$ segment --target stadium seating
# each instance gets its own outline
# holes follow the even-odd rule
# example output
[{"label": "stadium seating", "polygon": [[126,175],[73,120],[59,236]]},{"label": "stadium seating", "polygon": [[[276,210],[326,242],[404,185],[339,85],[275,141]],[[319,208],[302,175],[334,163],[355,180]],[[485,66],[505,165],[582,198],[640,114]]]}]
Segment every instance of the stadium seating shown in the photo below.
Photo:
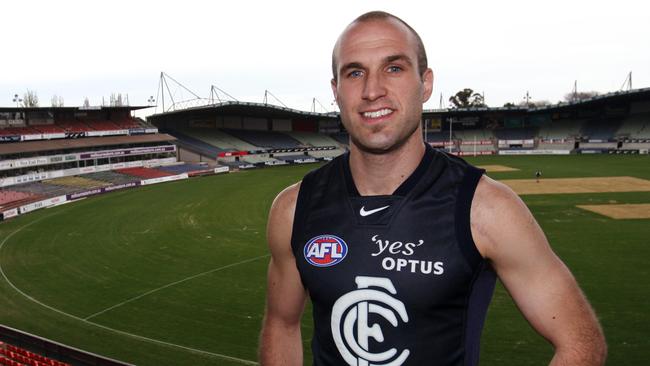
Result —
[{"label": "stadium seating", "polygon": [[650,114],[639,114],[632,116],[628,117],[622,121],[620,128],[616,131],[615,135],[620,138],[641,139],[646,139],[650,138]]},{"label": "stadium seating", "polygon": [[332,138],[326,135],[320,134],[313,132],[301,132],[295,131],[293,132],[287,132],[287,134],[305,146],[323,147],[332,146],[339,146],[338,142]]},{"label": "stadium seating", "polygon": [[0,129],[0,135],[23,135],[38,134],[42,134],[38,130],[31,127],[8,127]]},{"label": "stadium seating", "polygon": [[64,129],[67,132],[78,133],[90,131],[94,130],[84,123],[79,121],[72,120],[70,121],[59,121],[58,120],[57,125]]},{"label": "stadium seating", "polygon": [[602,119],[592,120],[587,122],[583,127],[581,131],[581,136],[584,138],[602,140],[604,141],[613,140],[616,132],[619,128],[621,124],[621,118],[604,118]]},{"label": "stadium seating", "polygon": [[271,162],[277,161],[277,159],[271,158],[267,156],[269,155],[263,154],[259,155],[245,155],[241,157],[241,161],[252,164]]},{"label": "stadium seating", "polygon": [[43,181],[43,183],[56,185],[61,186],[73,187],[86,189],[90,189],[99,188],[111,185],[112,184],[91,179],[86,177],[72,176],[67,176],[69,177],[64,177]]},{"label": "stadium seating", "polygon": [[223,131],[235,137],[259,148],[275,148],[279,149],[284,148],[300,147],[300,142],[287,135],[280,132],[274,131],[241,130],[229,129],[223,129]]},{"label": "stadium seating", "polygon": [[585,122],[584,120],[563,120],[559,121],[554,121],[549,124],[542,126],[539,131],[538,135],[541,139],[546,140],[558,140],[570,138],[575,138],[580,135],[580,131],[582,127]]},{"label": "stadium seating", "polygon": [[[435,132],[427,132],[426,136],[425,137],[425,141],[430,142],[442,142],[449,141],[449,132],[447,131],[439,131]],[[452,138],[454,139],[453,132],[452,134]]]},{"label": "stadium seating", "polygon": [[331,150],[309,151],[309,155],[312,157],[317,158],[333,158],[342,154],[346,151],[345,150],[340,148],[338,149]]},{"label": "stadium seating", "polygon": [[523,127],[521,128],[508,128],[498,129],[494,131],[496,138],[502,140],[515,140],[534,139],[537,133],[537,129],[533,127]]},{"label": "stadium seating", "polygon": [[33,127],[33,128],[41,133],[47,134],[50,133],[64,133],[65,131],[62,127],[55,125],[36,125],[31,127]]},{"label": "stadium seating", "polygon": [[121,119],[123,120],[119,120],[111,121],[120,129],[124,129],[139,128],[143,127],[138,123],[138,121],[134,119]]},{"label": "stadium seating", "polygon": [[3,188],[0,192],[0,207],[17,202],[21,202],[30,200],[38,196],[34,194],[28,192],[24,192],[9,190],[4,190]]},{"label": "stadium seating", "polygon": [[[474,141],[491,140],[495,138],[493,130],[485,129],[475,129],[465,130],[457,129],[453,131],[453,138],[463,141]],[[448,131],[447,133],[447,141],[448,139]]]},{"label": "stadium seating", "polygon": [[227,151],[220,148],[212,145],[206,142],[184,133],[177,130],[166,130],[162,132],[164,132],[169,134],[177,138],[181,145],[185,144],[192,148],[202,152],[203,154],[215,157],[220,153]]},{"label": "stadium seating", "polygon": [[142,167],[136,167],[132,168],[128,168],[115,170],[120,173],[126,174],[145,179],[157,178],[175,175],[171,173],[155,169]]},{"label": "stadium seating", "polygon": [[179,165],[174,165],[159,167],[155,169],[176,175],[186,173],[198,172],[208,170],[211,168],[206,165],[200,164],[177,164]]},{"label": "stadium seating", "polygon": [[28,350],[24,348],[1,342],[0,343],[0,364],[10,366],[71,366],[70,364],[53,359]]},{"label": "stadium seating", "polygon": [[94,180],[109,183],[113,185],[125,184],[133,182],[140,181],[140,179],[131,175],[126,174],[122,174],[118,172],[112,171],[104,171],[84,175],[84,177]]},{"label": "stadium seating", "polygon": [[291,161],[298,159],[303,159],[308,158],[310,157],[303,154],[294,154],[292,155],[281,155],[283,156],[274,155],[274,158],[278,160]]},{"label": "stadium seating", "polygon": [[92,122],[88,122],[88,125],[95,130],[100,131],[105,131],[118,130],[123,129],[114,123],[110,121],[94,121]]},{"label": "stadium seating", "polygon": [[197,140],[217,148],[223,151],[249,151],[258,149],[258,147],[237,138],[215,128],[183,128],[178,131],[183,134]]},{"label": "stadium seating", "polygon": [[70,194],[79,191],[79,188],[67,187],[60,186],[39,182],[32,182],[29,183],[12,186],[12,190],[17,191],[32,193],[40,196],[47,197],[54,197],[59,195]]}]

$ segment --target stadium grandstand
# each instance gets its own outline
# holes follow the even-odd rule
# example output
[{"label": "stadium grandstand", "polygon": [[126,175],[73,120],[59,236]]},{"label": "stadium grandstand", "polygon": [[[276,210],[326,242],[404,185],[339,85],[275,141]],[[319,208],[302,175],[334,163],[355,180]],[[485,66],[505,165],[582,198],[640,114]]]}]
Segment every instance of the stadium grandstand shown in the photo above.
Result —
[{"label": "stadium grandstand", "polygon": [[219,164],[241,169],[263,166],[313,162],[330,159],[343,153],[347,147],[347,134],[342,140],[334,136],[343,130],[337,113],[326,113],[306,112],[264,103],[228,101],[204,106],[171,111],[150,116],[147,121],[158,128],[162,132],[175,137],[180,159],[189,162],[207,162],[211,164]]},{"label": "stadium grandstand", "polygon": [[[234,101],[218,101],[208,105],[168,111],[149,116],[146,121],[132,116],[133,111],[146,107],[90,107],[0,108],[0,211],[5,219],[37,209],[119,189],[186,178],[197,175],[268,166],[311,163],[331,159],[347,150],[348,136],[337,113],[307,112],[271,104]],[[422,119],[426,141],[433,146],[457,155],[586,154],[647,154],[650,149],[650,87],[604,94],[585,100],[532,108],[514,107],[424,110]]]},{"label": "stadium grandstand", "polygon": [[514,107],[424,110],[423,116],[427,142],[432,145],[460,155],[483,155],[500,154],[504,155],[535,154],[539,155],[581,153],[636,154],[640,153],[647,154],[650,147],[650,88],[609,93],[579,101],[532,108]]},{"label": "stadium grandstand", "polygon": [[[433,146],[460,155],[607,153],[647,153],[650,146],[650,88],[604,94],[585,100],[542,107],[514,107],[424,110],[422,119],[426,141]],[[347,148],[348,138],[337,113],[323,113],[305,112],[268,104],[229,101],[151,115],[147,120],[162,131],[177,138],[175,142],[182,160],[217,163],[241,169],[267,165],[273,165],[329,159],[342,153]]]},{"label": "stadium grandstand", "polygon": [[90,107],[0,108],[0,212],[3,219],[9,218],[41,208],[64,203],[73,200],[125,188],[185,178],[190,176],[224,171],[228,167],[209,166],[205,164],[185,164],[177,158],[176,138],[160,132],[146,121],[132,116],[132,112],[146,107],[123,107]]}]

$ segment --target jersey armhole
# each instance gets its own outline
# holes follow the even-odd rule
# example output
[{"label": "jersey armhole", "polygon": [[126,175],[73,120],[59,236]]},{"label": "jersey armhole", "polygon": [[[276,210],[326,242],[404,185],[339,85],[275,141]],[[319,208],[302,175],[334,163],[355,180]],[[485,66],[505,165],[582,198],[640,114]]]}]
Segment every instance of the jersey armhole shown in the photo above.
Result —
[{"label": "jersey armhole", "polygon": [[455,222],[455,229],[461,252],[472,269],[477,268],[483,258],[477,248],[472,236],[470,220],[471,206],[476,188],[485,170],[476,168],[472,166],[468,166],[459,188],[456,205]]}]

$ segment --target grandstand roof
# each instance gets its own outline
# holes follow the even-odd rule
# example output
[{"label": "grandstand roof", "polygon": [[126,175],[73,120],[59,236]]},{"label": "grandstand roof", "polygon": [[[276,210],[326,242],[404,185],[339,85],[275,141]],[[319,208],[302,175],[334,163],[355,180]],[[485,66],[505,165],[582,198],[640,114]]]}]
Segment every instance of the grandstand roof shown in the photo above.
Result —
[{"label": "grandstand roof", "polygon": [[206,114],[229,115],[268,118],[303,118],[308,117],[322,119],[338,119],[338,112],[321,113],[301,111],[295,109],[268,104],[251,102],[229,101],[204,106],[181,109],[152,115],[147,118],[154,120],[163,116],[169,116],[185,114]]},{"label": "grandstand roof", "polygon": [[[322,113],[302,111],[290,108],[261,103],[233,101],[224,102],[197,107],[193,107],[155,114],[147,118],[153,121],[181,115],[231,115],[266,118],[284,118],[288,119],[295,118],[339,119],[339,112]],[[454,109],[450,108],[438,109],[429,109],[423,111],[424,116],[457,115],[474,115],[486,113],[527,114],[532,114],[542,112],[552,112],[592,106],[597,104],[624,101],[650,100],[650,87],[625,91],[618,91],[600,95],[587,99],[574,102],[563,102],[552,105],[540,107],[527,107],[523,106],[507,107],[486,107]]]},{"label": "grandstand roof", "polygon": [[539,107],[527,107],[523,106],[507,107],[484,107],[462,108],[448,108],[423,110],[424,115],[447,115],[451,114],[458,115],[475,115],[484,112],[529,113],[557,111],[566,109],[570,109],[610,102],[623,101],[637,101],[641,100],[645,101],[650,100],[650,88],[644,88],[625,91],[612,92],[573,102],[562,102],[551,105]]},{"label": "grandstand roof", "polygon": [[175,141],[177,139],[167,134],[145,134],[141,135],[121,136],[95,137],[90,137],[75,139],[62,139],[42,141],[34,141],[10,143],[4,143],[0,144],[0,155],[39,152],[69,149],[78,149],[92,147],[142,143]]},{"label": "grandstand roof", "polygon": [[143,109],[151,107],[149,106],[95,106],[85,107],[81,106],[73,107],[53,107],[0,107],[0,113],[5,112],[28,112],[51,111],[87,111],[110,110],[126,110],[130,111]]}]

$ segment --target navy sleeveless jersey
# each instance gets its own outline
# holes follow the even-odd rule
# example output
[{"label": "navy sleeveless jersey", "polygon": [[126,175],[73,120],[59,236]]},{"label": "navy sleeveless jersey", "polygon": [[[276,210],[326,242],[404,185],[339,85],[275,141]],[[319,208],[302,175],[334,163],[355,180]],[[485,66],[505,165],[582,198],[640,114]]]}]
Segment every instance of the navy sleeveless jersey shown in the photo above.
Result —
[{"label": "navy sleeveless jersey", "polygon": [[312,345],[314,365],[391,365],[478,365],[479,339],[485,316],[494,288],[495,274],[477,250],[471,236],[469,219],[472,196],[483,172],[460,159],[427,147],[423,159],[411,176],[390,196],[360,196],[354,184],[349,167],[349,156],[345,154],[305,176],[300,187],[295,213],[291,244],[303,285],[308,291],[313,304],[314,331]]}]

